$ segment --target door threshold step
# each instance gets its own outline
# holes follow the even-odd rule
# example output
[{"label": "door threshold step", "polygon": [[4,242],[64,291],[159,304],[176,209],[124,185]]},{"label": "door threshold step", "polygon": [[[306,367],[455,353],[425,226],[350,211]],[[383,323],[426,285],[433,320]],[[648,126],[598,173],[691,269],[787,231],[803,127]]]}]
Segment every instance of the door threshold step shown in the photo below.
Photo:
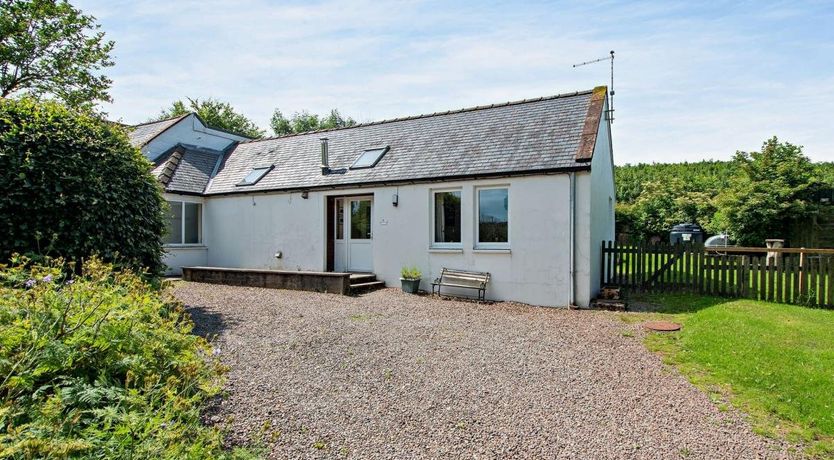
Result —
[{"label": "door threshold step", "polygon": [[372,273],[354,273],[350,275],[350,282],[353,286],[355,284],[365,283],[369,282],[376,281],[376,275]]},{"label": "door threshold step", "polygon": [[374,281],[359,283],[352,283],[350,287],[351,293],[367,292],[372,291],[378,289],[385,288],[385,282],[376,280],[378,281]]}]

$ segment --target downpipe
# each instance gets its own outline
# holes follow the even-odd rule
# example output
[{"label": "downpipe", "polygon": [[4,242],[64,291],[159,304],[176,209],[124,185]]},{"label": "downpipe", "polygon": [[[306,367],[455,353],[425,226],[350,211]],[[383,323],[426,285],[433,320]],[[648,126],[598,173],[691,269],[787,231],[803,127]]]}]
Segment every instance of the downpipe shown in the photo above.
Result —
[{"label": "downpipe", "polygon": [[576,308],[575,301],[575,231],[576,185],[576,180],[574,171],[569,173],[570,188],[569,193],[570,198],[569,203],[570,210],[569,211],[569,238],[570,242],[569,255],[569,308]]}]

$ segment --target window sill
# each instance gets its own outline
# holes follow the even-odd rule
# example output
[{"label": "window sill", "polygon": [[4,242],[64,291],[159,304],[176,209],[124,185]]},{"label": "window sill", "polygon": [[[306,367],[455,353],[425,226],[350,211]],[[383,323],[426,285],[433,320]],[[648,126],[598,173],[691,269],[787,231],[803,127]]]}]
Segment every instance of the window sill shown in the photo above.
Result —
[{"label": "window sill", "polygon": [[434,247],[430,247],[428,250],[429,253],[452,254],[463,254],[463,248],[452,248]]},{"label": "window sill", "polygon": [[169,249],[185,249],[204,250],[209,248],[206,245],[202,244],[165,244],[162,248]]},{"label": "window sill", "polygon": [[478,254],[510,254],[512,249],[508,248],[474,248],[472,252]]}]

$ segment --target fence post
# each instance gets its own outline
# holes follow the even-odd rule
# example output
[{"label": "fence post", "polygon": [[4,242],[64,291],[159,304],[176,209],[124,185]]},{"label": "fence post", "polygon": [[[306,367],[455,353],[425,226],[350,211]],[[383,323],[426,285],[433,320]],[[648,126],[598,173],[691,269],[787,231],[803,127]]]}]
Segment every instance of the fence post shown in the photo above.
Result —
[{"label": "fence post", "polygon": [[[805,292],[805,270],[806,266],[805,253],[800,251],[799,272],[799,289],[800,297],[804,296]],[[799,249],[805,249],[804,248]]]},{"label": "fence post", "polygon": [[776,269],[776,302],[783,302],[783,285],[784,259],[781,254],[777,260]]},{"label": "fence post", "polygon": [[747,297],[748,290],[746,280],[747,282],[748,260],[748,255],[741,255],[741,263],[738,278],[739,276],[740,291],[739,296],[743,298]]},{"label": "fence post", "polygon": [[703,270],[703,264],[705,252],[704,250],[700,250],[697,254],[696,260],[695,279],[695,284],[696,292],[703,293],[703,278],[702,274]]}]

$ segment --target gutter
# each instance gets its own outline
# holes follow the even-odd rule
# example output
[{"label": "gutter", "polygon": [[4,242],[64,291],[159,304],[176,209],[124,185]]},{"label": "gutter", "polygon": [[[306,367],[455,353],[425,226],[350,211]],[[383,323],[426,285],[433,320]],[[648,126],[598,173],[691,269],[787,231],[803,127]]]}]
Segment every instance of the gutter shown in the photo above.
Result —
[{"label": "gutter", "polygon": [[580,166],[511,172],[487,173],[455,176],[444,176],[408,179],[374,181],[328,185],[301,186],[282,188],[271,188],[256,190],[241,190],[213,193],[205,193],[204,197],[214,197],[234,195],[239,195],[285,193],[323,191],[346,189],[357,189],[374,187],[395,186],[470,180],[489,179],[546,175],[572,174],[577,171],[588,171],[592,168],[589,164]]}]

